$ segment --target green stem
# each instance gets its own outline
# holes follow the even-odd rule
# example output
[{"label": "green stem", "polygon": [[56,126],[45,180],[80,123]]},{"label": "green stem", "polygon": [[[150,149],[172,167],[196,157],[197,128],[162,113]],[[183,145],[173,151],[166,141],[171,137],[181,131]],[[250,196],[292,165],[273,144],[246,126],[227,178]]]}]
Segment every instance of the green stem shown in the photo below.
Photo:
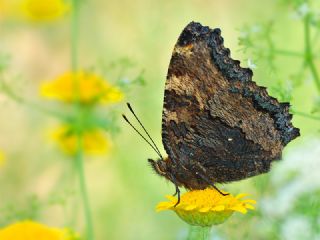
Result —
[{"label": "green stem", "polygon": [[285,56],[296,57],[303,57],[304,55],[304,54],[299,52],[295,52],[290,50],[274,49],[274,53]]},{"label": "green stem", "polygon": [[[299,52],[290,50],[278,49],[274,47],[274,45],[271,40],[268,40],[268,45],[270,49],[273,54],[276,54],[284,56],[293,57],[300,57],[298,58],[304,57],[304,53],[303,52]],[[265,48],[256,46],[254,48],[257,50],[265,50]]]},{"label": "green stem", "polygon": [[78,65],[78,29],[79,9],[78,0],[72,0],[72,4],[73,8],[71,19],[71,66],[73,71],[77,71]]},{"label": "green stem", "polygon": [[307,113],[296,111],[291,111],[293,114],[301,116],[307,118],[320,121],[320,117],[315,116]]},{"label": "green stem", "polygon": [[208,240],[210,236],[211,227],[192,226],[190,224],[187,240]]},{"label": "green stem", "polygon": [[304,21],[304,26],[305,44],[305,60],[308,67],[309,67],[314,80],[317,88],[320,93],[320,78],[319,76],[313,60],[315,60],[313,58],[311,42],[310,23],[311,18],[310,20],[311,15],[309,14],[307,14]]},{"label": "green stem", "polygon": [[90,206],[89,199],[87,191],[85,175],[84,166],[83,153],[82,122],[82,114],[83,106],[80,101],[80,92],[79,83],[77,78],[78,66],[78,43],[79,35],[78,37],[79,23],[79,0],[72,0],[72,4],[73,8],[71,20],[71,63],[74,89],[75,97],[75,109],[77,110],[78,116],[77,122],[74,124],[77,124],[77,151],[75,157],[79,179],[80,189],[84,210],[85,218],[86,222],[87,240],[94,240],[93,222],[92,219]]},{"label": "green stem", "polygon": [[83,134],[79,133],[77,139],[77,151],[75,157],[78,172],[79,176],[80,190],[84,208],[84,212],[86,220],[87,234],[87,239],[89,240],[93,240],[94,238],[93,227],[90,208],[89,199],[87,191],[85,175],[84,168],[83,153],[82,148],[83,150],[83,142],[82,135]]},{"label": "green stem", "polygon": [[71,120],[70,119],[71,117],[69,116],[46,108],[33,102],[27,100],[16,94],[4,81],[5,80],[0,79],[0,91],[4,93],[8,97],[12,100],[19,104],[21,104],[33,110],[59,118],[64,120],[65,121]]}]

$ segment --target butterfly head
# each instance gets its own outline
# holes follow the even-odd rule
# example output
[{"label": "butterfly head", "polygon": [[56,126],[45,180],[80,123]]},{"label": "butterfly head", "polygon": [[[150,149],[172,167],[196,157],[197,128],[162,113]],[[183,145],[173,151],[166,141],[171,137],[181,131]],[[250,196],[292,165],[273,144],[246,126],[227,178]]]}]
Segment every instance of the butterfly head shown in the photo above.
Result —
[{"label": "butterfly head", "polygon": [[167,178],[168,170],[167,161],[162,159],[158,159],[157,161],[150,159],[148,159],[149,162],[151,166],[157,174],[158,174],[162,176],[166,176]]}]

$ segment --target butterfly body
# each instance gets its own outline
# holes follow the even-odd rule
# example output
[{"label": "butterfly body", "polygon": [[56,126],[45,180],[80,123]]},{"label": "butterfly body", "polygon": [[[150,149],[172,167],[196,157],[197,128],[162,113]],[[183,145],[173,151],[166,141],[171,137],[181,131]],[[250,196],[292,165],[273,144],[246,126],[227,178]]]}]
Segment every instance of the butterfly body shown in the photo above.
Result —
[{"label": "butterfly body", "polygon": [[220,29],[210,29],[192,21],[182,32],[175,46],[170,63],[165,88],[162,124],[162,138],[165,149],[168,155],[168,159],[149,160],[155,171],[160,175],[165,177],[177,186],[182,186],[188,189],[203,189],[215,183],[224,183],[243,179],[270,171],[272,161],[280,159],[284,146],[299,135],[299,129],[293,127],[291,120],[292,116],[289,112],[289,103],[280,103],[274,98],[268,95],[266,88],[258,86],[252,79],[252,71],[247,68],[241,68],[239,61],[230,58],[230,50],[224,47]]}]

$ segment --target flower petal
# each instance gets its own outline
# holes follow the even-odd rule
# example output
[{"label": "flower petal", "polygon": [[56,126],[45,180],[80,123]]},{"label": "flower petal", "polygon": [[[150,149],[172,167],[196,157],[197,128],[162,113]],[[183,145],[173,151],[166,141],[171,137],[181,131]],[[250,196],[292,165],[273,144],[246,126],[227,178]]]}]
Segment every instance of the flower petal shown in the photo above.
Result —
[{"label": "flower petal", "polygon": [[169,209],[175,211],[179,217],[188,223],[192,225],[203,226],[210,226],[220,224],[227,220],[232,214],[232,213],[236,211],[244,214],[247,213],[248,209],[254,209],[254,206],[250,205],[257,203],[252,199],[240,200],[248,194],[240,194],[235,197],[230,194],[226,196],[221,195],[218,191],[212,188],[208,188],[203,190],[194,190],[184,193],[181,197],[180,202],[176,207],[177,199],[170,195],[166,196],[169,201],[167,204],[161,203],[157,206],[157,210],[167,210]]},{"label": "flower petal", "polygon": [[71,72],[68,72],[51,81],[43,83],[40,87],[40,93],[42,97],[58,100],[67,103],[72,103],[76,101],[79,101],[84,104],[89,104],[98,103],[105,104],[116,103],[123,100],[124,96],[123,92],[115,86],[113,86],[101,77],[90,72],[79,71],[75,73]]},{"label": "flower petal", "polygon": [[210,207],[202,207],[204,208],[200,208],[198,211],[202,213],[207,212],[210,210]]},{"label": "flower petal", "polygon": [[178,201],[177,198],[171,195],[166,195],[165,197],[169,200],[173,202],[177,202]]},{"label": "flower petal", "polygon": [[212,206],[211,211],[221,211],[225,210],[225,206],[223,205],[219,205],[217,206],[213,207]]},{"label": "flower petal", "polygon": [[188,211],[193,210],[197,208],[197,206],[195,205],[189,205],[184,208],[187,212]]},{"label": "flower petal", "polygon": [[255,208],[255,207],[249,204],[245,204],[245,206],[247,209],[251,209],[254,210]]},{"label": "flower petal", "polygon": [[256,204],[256,201],[251,199],[246,199],[241,201],[244,203],[249,203]]},{"label": "flower petal", "polygon": [[239,194],[234,198],[239,199],[240,199],[249,195],[250,194],[241,193]]},{"label": "flower petal", "polygon": [[69,229],[65,229],[53,228],[36,222],[30,221],[20,221],[22,222],[17,222],[5,227],[0,229],[0,240],[10,240],[33,239],[39,239],[64,240],[71,240],[78,239],[78,235]]},{"label": "flower petal", "polygon": [[237,211],[244,214],[247,213],[247,209],[244,207],[240,205],[236,206],[234,206],[230,208],[231,210],[236,211]]}]

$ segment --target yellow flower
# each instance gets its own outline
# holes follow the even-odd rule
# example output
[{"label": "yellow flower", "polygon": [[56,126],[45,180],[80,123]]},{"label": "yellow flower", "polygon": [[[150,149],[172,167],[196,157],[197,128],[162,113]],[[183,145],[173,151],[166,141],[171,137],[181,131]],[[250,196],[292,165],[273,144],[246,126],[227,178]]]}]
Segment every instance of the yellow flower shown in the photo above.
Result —
[{"label": "yellow flower", "polygon": [[6,10],[7,6],[6,1],[2,0],[0,0],[0,21],[1,19],[6,12]]},{"label": "yellow flower", "polygon": [[23,0],[22,4],[22,8],[26,15],[31,19],[35,21],[47,21],[55,19],[65,14],[69,9],[69,5],[63,0],[47,0],[43,1],[37,0]]},{"label": "yellow flower", "polygon": [[26,220],[28,221],[23,221],[15,223],[0,229],[0,240],[75,240],[79,238],[68,229],[51,228],[42,224]]},{"label": "yellow flower", "polygon": [[4,153],[0,150],[0,169],[5,163],[5,159],[6,161]]},{"label": "yellow flower", "polygon": [[[96,155],[105,153],[109,151],[111,147],[111,142],[107,138],[103,132],[97,129],[91,129],[83,132],[82,135],[83,149],[86,154]],[[53,132],[52,137],[59,145],[62,150],[63,151],[68,154],[75,154],[77,150],[78,143],[77,136],[70,126],[65,125],[58,128]]]},{"label": "yellow flower", "polygon": [[78,98],[81,103],[93,103],[97,102],[102,103],[114,103],[118,102],[122,100],[124,96],[123,94],[117,87],[113,86],[99,76],[89,72],[81,71],[73,75],[70,71],[64,74],[56,79],[49,82],[43,83],[41,87],[40,92],[43,97],[50,98],[62,101],[69,103],[74,102]]},{"label": "yellow flower", "polygon": [[156,210],[158,211],[167,210],[171,210],[175,211],[178,216],[187,223],[191,225],[200,226],[210,226],[220,224],[227,220],[235,211],[240,212],[244,214],[247,212],[247,209],[255,209],[251,204],[257,203],[253,200],[248,199],[244,200],[240,200],[247,194],[240,194],[235,197],[230,194],[225,196],[221,195],[218,191],[212,188],[208,188],[204,190],[195,190],[187,192],[181,196],[180,203],[176,206],[177,200],[178,199],[170,195],[166,196],[170,202],[161,202],[157,205]]}]

